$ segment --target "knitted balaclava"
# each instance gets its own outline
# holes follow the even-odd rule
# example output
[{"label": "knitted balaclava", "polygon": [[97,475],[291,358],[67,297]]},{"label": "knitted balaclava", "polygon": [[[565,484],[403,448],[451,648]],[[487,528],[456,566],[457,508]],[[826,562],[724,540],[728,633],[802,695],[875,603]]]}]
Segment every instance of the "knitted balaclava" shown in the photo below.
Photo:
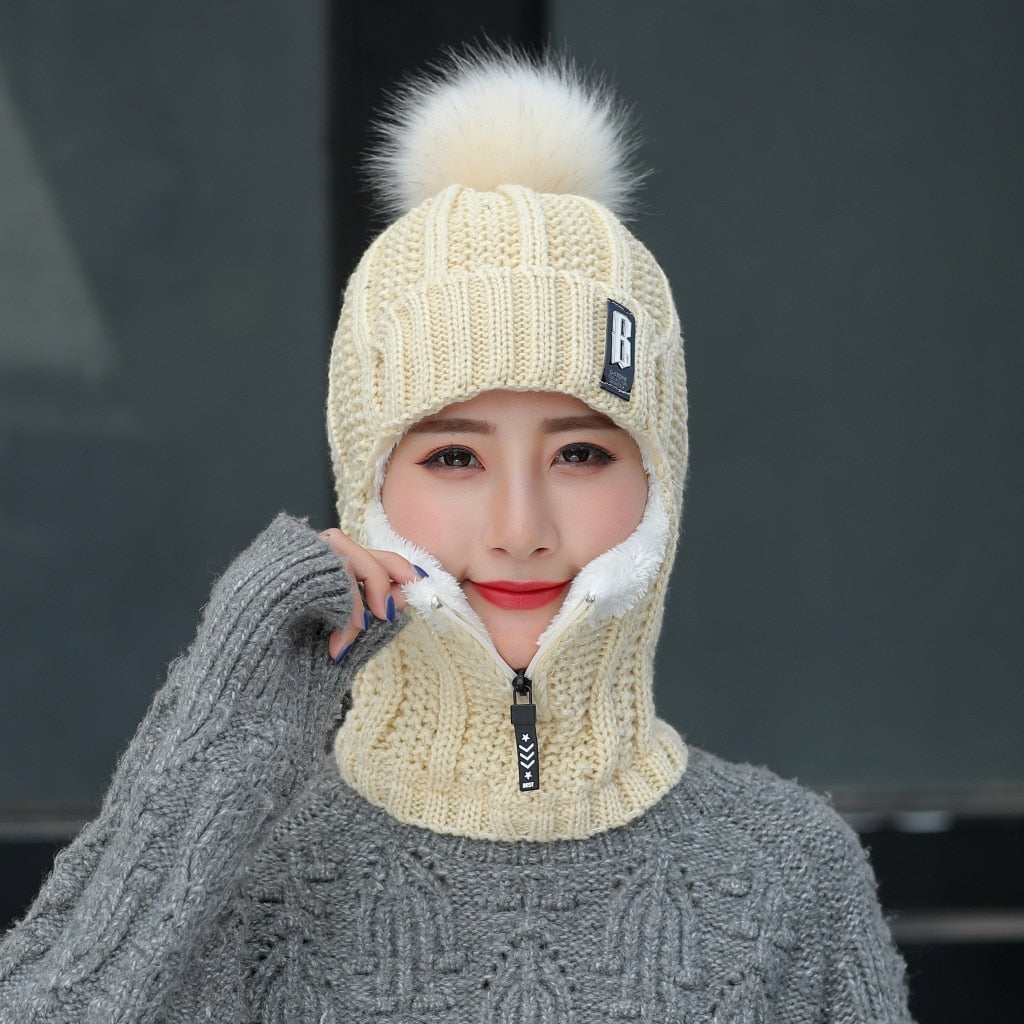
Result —
[{"label": "knitted balaclava", "polygon": [[[679,523],[687,455],[685,374],[679,323],[665,275],[616,215],[632,185],[623,116],[603,88],[585,85],[569,64],[476,55],[403,93],[375,163],[398,218],[371,244],[348,283],[330,362],[328,425],[342,529],[367,546],[399,551],[430,574],[406,588],[411,621],[396,639],[359,672],[353,684],[353,706],[335,744],[340,771],[356,790],[406,823],[476,838],[545,840],[589,836],[635,818],[666,793],[685,771],[686,749],[677,733],[654,716],[651,670]],[[379,500],[388,455],[409,426],[449,405],[491,390],[550,391],[575,396],[629,432],[641,448],[649,478],[647,511],[634,535],[581,570],[524,675],[502,661],[456,581],[432,556],[393,532]]]}]

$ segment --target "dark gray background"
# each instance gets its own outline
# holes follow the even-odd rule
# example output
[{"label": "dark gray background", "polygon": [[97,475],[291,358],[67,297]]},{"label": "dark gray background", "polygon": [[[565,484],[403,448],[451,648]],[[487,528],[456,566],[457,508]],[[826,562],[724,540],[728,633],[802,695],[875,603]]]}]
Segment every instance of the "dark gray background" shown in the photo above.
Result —
[{"label": "dark gray background", "polygon": [[329,504],[322,415],[325,362],[337,285],[329,280],[325,166],[326,86],[323,4],[257,2],[240,5],[185,0],[151,4],[9,0],[0,5],[0,518],[0,800],[95,800],[173,656],[187,644],[215,574],[282,507],[325,520]]},{"label": "dark gray background", "polygon": [[[798,3],[715,0],[670,5],[561,0],[549,6],[551,37],[613,74],[647,129],[643,158],[655,168],[636,227],[672,278],[687,337],[693,455],[681,552],[658,669],[661,710],[694,742],[822,786],[967,786],[1024,781],[1021,502],[1021,17],[1018,3]],[[214,4],[61,3],[7,0],[0,20],[0,803],[94,801],[173,655],[186,646],[215,573],[281,507],[325,524],[331,507],[322,420],[325,361],[341,277],[334,260],[355,236],[332,208],[326,3]],[[333,17],[371,16],[342,3]]]},{"label": "dark gray background", "polygon": [[674,285],[686,335],[691,398],[692,460],[681,554],[659,667],[660,705],[693,740],[735,758],[752,759],[820,784],[941,785],[1024,778],[1023,502],[1024,262],[1022,255],[1024,7],[1009,2],[806,2],[726,0],[624,6],[609,0],[556,0],[554,36],[612,75],[636,105],[649,137],[643,156],[654,168],[637,231],[662,261]]}]

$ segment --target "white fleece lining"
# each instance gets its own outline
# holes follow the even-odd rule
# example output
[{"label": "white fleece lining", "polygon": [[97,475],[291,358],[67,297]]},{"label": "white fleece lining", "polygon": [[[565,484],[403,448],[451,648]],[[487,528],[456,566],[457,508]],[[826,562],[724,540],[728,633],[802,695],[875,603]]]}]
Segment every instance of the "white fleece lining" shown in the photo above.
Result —
[{"label": "white fleece lining", "polygon": [[563,621],[581,601],[593,595],[591,614],[598,621],[623,615],[637,604],[649,590],[661,569],[667,548],[669,530],[668,517],[661,502],[660,484],[650,483],[646,510],[640,523],[630,536],[583,567],[574,580],[558,613],[538,639],[538,646],[560,631]]},{"label": "white fleece lining", "polygon": [[368,509],[365,522],[367,538],[372,547],[396,552],[428,573],[427,577],[403,585],[402,589],[409,604],[441,631],[446,631],[450,622],[447,616],[439,614],[434,600],[457,611],[460,616],[467,619],[486,635],[486,628],[470,605],[459,583],[432,554],[397,533],[392,526],[378,496]]},{"label": "white fleece lining", "polygon": [[[584,566],[574,579],[560,609],[538,640],[538,647],[560,631],[564,622],[584,600],[592,596],[591,613],[597,621],[623,614],[635,606],[649,590],[662,567],[669,540],[669,520],[663,504],[661,485],[650,472],[648,460],[644,454],[644,464],[648,471],[648,501],[643,518],[631,535]],[[429,576],[402,586],[409,604],[443,632],[450,620],[439,612],[436,602],[446,605],[487,635],[486,627],[470,605],[459,583],[432,554],[397,533],[390,523],[379,497],[386,463],[384,458],[378,468],[378,496],[367,510],[365,526],[369,544],[377,549],[394,551],[425,570]]]}]

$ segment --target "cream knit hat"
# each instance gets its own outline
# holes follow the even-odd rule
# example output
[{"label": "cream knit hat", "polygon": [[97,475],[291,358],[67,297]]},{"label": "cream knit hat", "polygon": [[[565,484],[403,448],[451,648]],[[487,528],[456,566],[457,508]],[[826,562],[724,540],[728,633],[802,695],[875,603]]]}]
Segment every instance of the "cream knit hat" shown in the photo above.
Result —
[{"label": "cream knit hat", "polygon": [[391,209],[402,214],[371,244],[348,283],[330,362],[328,427],[342,528],[359,538],[379,487],[380,464],[410,425],[449,404],[492,389],[545,390],[570,394],[609,416],[638,440],[662,492],[675,532],[687,462],[686,395],[680,327],[667,281],[656,261],[616,217],[637,178],[628,173],[629,142],[624,115],[604,88],[585,85],[571,65],[551,62],[537,65],[506,55],[458,59],[449,73],[405,91],[374,162]]},{"label": "cream knit hat", "polygon": [[[414,621],[355,678],[353,710],[338,736],[336,752],[343,775],[357,790],[402,820],[433,829],[486,838],[546,840],[592,834],[632,819],[664,794],[685,770],[685,747],[672,729],[654,716],[651,669],[680,517],[687,458],[686,391],[680,326],[664,273],[617,216],[633,184],[624,116],[605,89],[585,84],[570,64],[500,55],[459,58],[444,73],[403,93],[375,162],[396,220],[371,244],[349,281],[331,356],[327,416],[341,528],[367,546],[397,550],[429,570],[429,577],[405,588]],[[517,794],[508,710],[510,676],[454,579],[435,560],[392,531],[378,499],[388,455],[409,426],[446,406],[490,390],[549,391],[573,395],[625,428],[638,441],[649,476],[648,508],[635,534],[582,570],[539,645],[536,693],[543,791]]]}]

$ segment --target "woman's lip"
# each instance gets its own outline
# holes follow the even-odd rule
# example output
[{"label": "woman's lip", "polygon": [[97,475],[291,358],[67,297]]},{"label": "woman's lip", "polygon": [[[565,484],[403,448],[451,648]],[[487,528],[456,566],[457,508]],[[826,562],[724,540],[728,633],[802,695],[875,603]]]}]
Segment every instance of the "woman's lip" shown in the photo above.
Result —
[{"label": "woman's lip", "polygon": [[561,598],[568,587],[570,580],[558,583],[540,582],[498,581],[479,582],[469,581],[481,596],[490,603],[505,609],[518,610],[530,610],[540,608]]}]

